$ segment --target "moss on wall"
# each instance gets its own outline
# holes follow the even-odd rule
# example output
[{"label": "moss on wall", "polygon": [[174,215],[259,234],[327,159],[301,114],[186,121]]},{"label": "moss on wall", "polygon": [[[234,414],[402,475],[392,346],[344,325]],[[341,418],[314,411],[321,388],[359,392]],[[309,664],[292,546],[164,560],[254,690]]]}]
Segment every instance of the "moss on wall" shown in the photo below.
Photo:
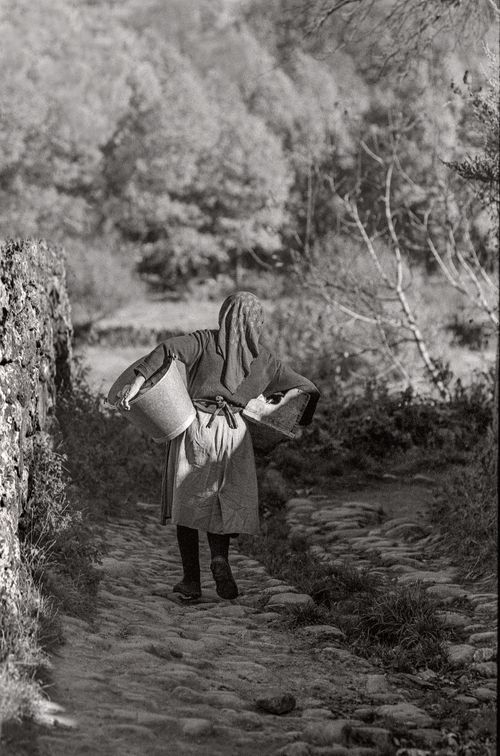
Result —
[{"label": "moss on wall", "polygon": [[20,579],[18,529],[19,517],[28,500],[28,475],[34,440],[38,434],[47,433],[55,421],[56,392],[71,381],[71,340],[72,332],[69,303],[66,290],[64,263],[61,251],[49,247],[42,241],[8,241],[0,246],[0,611],[4,616],[18,612],[22,601]]}]

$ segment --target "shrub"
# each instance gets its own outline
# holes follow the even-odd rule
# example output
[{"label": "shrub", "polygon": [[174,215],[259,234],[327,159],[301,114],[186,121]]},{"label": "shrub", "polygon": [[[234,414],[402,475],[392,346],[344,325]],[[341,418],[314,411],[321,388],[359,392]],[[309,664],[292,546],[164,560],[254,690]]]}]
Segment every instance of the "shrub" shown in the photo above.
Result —
[{"label": "shrub", "polygon": [[98,580],[97,573],[93,565],[99,558],[99,549],[95,542],[96,536],[89,522],[88,516],[81,503],[76,497],[74,489],[69,488],[69,479],[64,467],[66,457],[56,452],[48,436],[41,436],[34,447],[28,487],[28,501],[19,523],[19,533],[23,563],[29,568],[35,580],[48,592],[56,596],[63,610],[79,614],[87,613],[92,605],[91,597],[95,594]]},{"label": "shrub", "polygon": [[444,549],[453,554],[455,562],[460,565],[466,578],[495,575],[497,566],[497,549],[498,523],[496,467],[495,463],[497,451],[491,432],[482,443],[478,444],[468,464],[462,468],[455,468],[444,476],[436,493],[436,502],[431,514],[433,519],[446,535]]},{"label": "shrub", "polygon": [[115,411],[107,408],[103,399],[94,395],[86,382],[84,370],[79,369],[72,389],[59,398],[57,414],[63,435],[68,467],[72,479],[86,498],[86,502],[92,510],[92,516],[98,518],[113,511],[123,511],[132,502],[142,498],[155,497],[159,495],[164,446],[155,443],[144,436]]},{"label": "shrub", "polygon": [[[365,467],[373,462],[380,463],[389,456],[393,459],[396,452],[405,453],[416,448],[434,464],[460,459],[472,451],[480,438],[484,437],[492,423],[493,407],[492,374],[478,374],[468,388],[456,381],[450,401],[440,401],[427,396],[420,396],[409,389],[392,393],[384,383],[368,382],[362,394],[357,396],[343,393],[342,387],[335,383],[321,385],[322,396],[314,422],[304,433],[301,439],[290,445],[287,454],[298,452],[298,457],[304,457],[304,447],[311,454],[330,458],[335,455],[356,466]],[[278,465],[283,452],[279,449],[273,459]]]},{"label": "shrub", "polygon": [[5,588],[0,587],[0,722],[31,715],[35,709],[39,698],[39,688],[34,680],[35,674],[44,661],[44,656],[40,646],[40,620],[51,612],[51,608],[47,601],[42,598],[26,567],[21,567],[17,580],[19,593],[15,596],[7,595]]}]

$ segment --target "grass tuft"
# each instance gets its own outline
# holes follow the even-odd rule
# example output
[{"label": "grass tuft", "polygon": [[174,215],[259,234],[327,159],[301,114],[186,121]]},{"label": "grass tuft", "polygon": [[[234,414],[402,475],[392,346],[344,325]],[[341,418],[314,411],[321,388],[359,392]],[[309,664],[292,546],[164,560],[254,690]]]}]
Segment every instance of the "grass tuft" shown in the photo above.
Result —
[{"label": "grass tuft", "polygon": [[65,467],[67,457],[55,451],[50,436],[40,436],[35,443],[28,486],[28,501],[19,523],[19,532],[22,560],[44,592],[56,598],[58,604],[64,611],[86,617],[92,609],[98,583],[98,573],[93,564],[99,561],[100,550],[96,542],[97,536],[89,521],[88,513],[78,499],[74,490],[69,488],[69,479]]},{"label": "grass tuft", "polygon": [[491,434],[487,439],[476,448],[473,457],[465,467],[454,469],[443,478],[436,496],[436,504],[431,515],[446,535],[445,550],[449,552],[460,567],[463,577],[467,579],[485,577],[490,577],[493,581],[497,570],[498,514],[497,485],[495,463],[497,450]]},{"label": "grass tuft", "polygon": [[388,667],[398,671],[411,671],[421,668],[442,669],[447,663],[444,642],[450,635],[437,616],[438,604],[420,585],[399,586],[365,570],[359,570],[350,562],[333,565],[318,559],[309,552],[306,541],[301,538],[287,539],[288,530],[284,510],[268,513],[263,535],[257,538],[240,537],[240,549],[262,561],[273,576],[286,581],[313,598],[314,604],[303,607],[295,607],[284,613],[284,623],[291,628],[312,624],[330,624],[339,628],[345,633],[347,643],[355,653],[383,662]]}]

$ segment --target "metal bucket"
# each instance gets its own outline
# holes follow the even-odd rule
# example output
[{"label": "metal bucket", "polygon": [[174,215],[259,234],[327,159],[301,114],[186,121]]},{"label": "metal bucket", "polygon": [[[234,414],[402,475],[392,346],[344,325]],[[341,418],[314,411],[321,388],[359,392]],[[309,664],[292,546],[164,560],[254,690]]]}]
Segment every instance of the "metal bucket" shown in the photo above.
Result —
[{"label": "metal bucket", "polygon": [[282,407],[277,407],[275,411],[270,414],[263,415],[264,408],[268,410],[269,404],[262,395],[249,401],[242,413],[247,421],[254,448],[263,451],[270,451],[280,443],[297,437],[300,432],[299,423],[309,400],[309,396],[302,392]]},{"label": "metal bucket", "polygon": [[118,405],[121,390],[126,385],[132,383],[135,377],[134,367],[143,360],[141,358],[131,365],[120,375],[111,388],[106,401],[117,408],[125,418],[157,442],[164,442],[169,441],[182,433],[194,420],[196,412],[186,388],[184,379],[176,364],[176,360],[171,360],[167,368],[156,374],[144,384],[137,396],[130,401],[130,411],[123,410]]}]

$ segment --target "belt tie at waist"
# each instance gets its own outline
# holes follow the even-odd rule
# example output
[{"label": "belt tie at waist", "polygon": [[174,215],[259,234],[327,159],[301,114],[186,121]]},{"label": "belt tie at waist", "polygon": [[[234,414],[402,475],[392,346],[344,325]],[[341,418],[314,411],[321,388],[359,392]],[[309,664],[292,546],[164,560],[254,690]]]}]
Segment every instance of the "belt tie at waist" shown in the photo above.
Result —
[{"label": "belt tie at waist", "polygon": [[215,408],[213,400],[194,400],[194,405],[203,411],[211,413],[211,416],[206,427],[210,428],[214,422],[214,418],[218,415],[223,415],[231,429],[235,429],[238,427],[235,415],[241,411],[240,407],[232,409],[231,405],[221,396],[219,395],[215,397]]}]

